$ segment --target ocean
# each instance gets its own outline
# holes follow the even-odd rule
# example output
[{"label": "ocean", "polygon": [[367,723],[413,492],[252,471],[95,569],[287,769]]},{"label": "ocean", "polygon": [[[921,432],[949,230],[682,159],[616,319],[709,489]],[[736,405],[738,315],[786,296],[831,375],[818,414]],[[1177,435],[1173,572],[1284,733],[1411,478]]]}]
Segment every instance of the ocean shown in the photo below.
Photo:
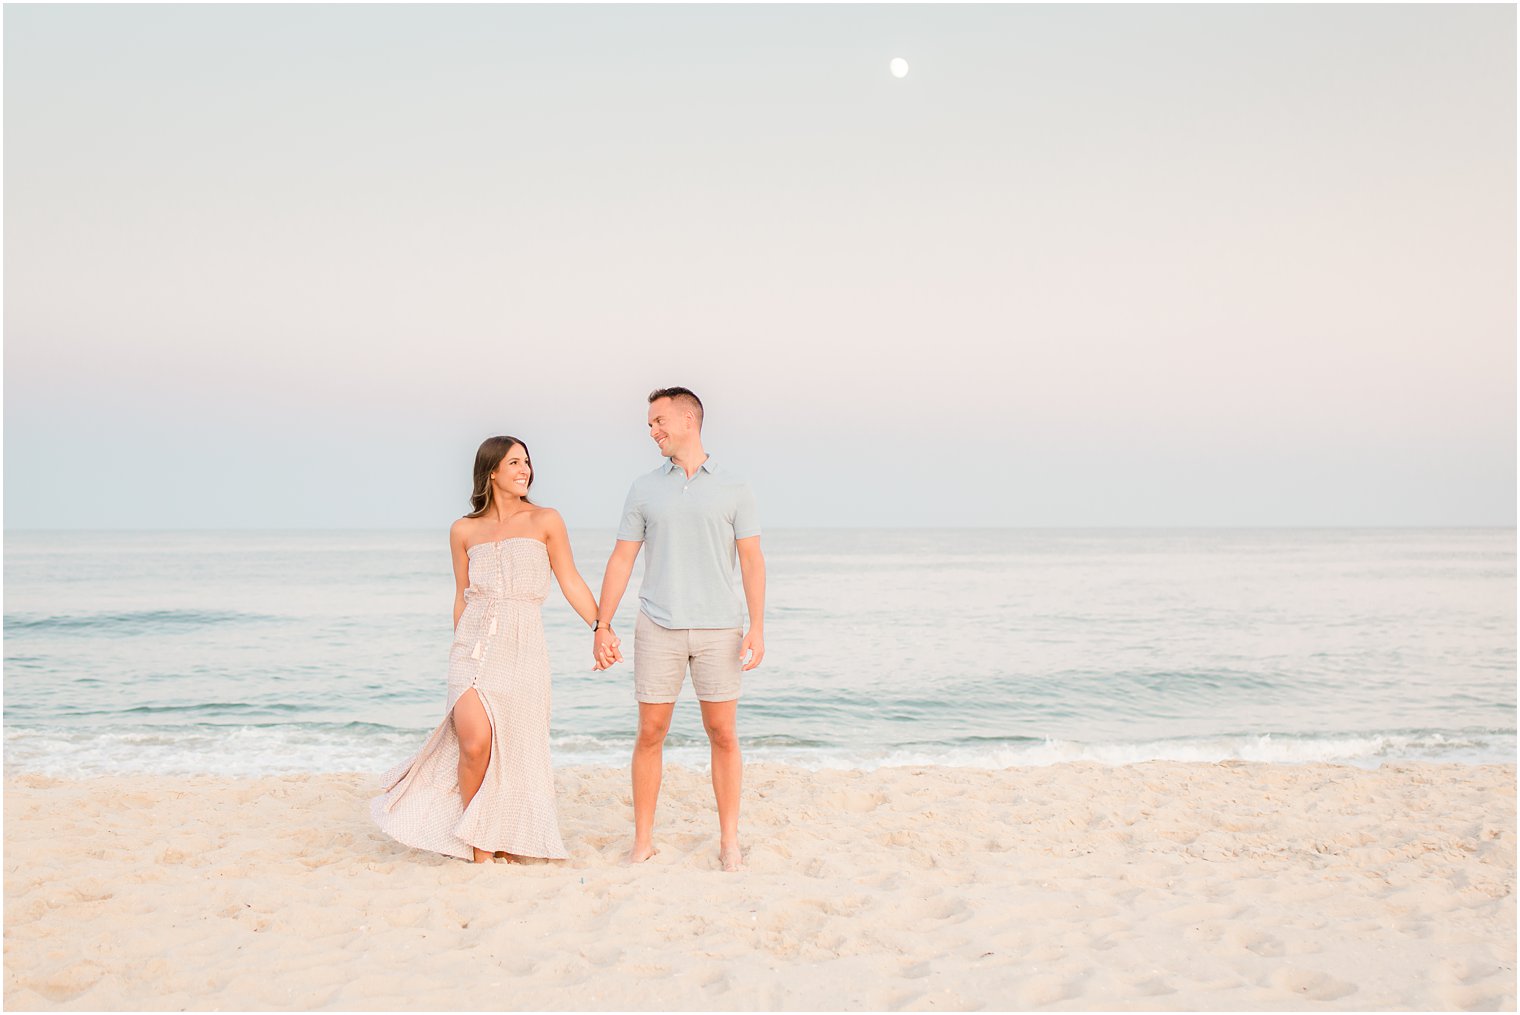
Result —
[{"label": "ocean", "polygon": [[[1004,767],[1075,761],[1120,764],[1155,759],[1376,765],[1413,760],[1514,763],[1516,748],[1516,550],[1515,529],[983,530],[776,530],[763,536],[769,579],[765,663],[746,675],[738,722],[747,759],[821,768],[933,765]],[[4,567],[4,759],[7,770],[69,777],[128,772],[237,775],[381,770],[409,756],[442,715],[453,589],[445,531],[431,532],[6,532]],[[627,765],[636,723],[631,654],[639,569],[616,620],[628,661],[608,673],[591,671],[591,634],[554,587],[543,610],[554,677],[553,751],[556,765]],[[688,682],[667,742],[667,763],[705,766],[705,740]],[[577,563],[595,593],[613,540],[612,530],[572,531]]]}]

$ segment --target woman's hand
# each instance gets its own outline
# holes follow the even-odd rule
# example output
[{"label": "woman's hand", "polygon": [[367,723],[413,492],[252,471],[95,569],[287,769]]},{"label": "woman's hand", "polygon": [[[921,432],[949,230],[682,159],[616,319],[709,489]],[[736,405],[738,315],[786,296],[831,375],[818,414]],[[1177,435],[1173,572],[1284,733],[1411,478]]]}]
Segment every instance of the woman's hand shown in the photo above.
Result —
[{"label": "woman's hand", "polygon": [[606,669],[623,660],[620,650],[620,641],[612,631],[610,626],[604,626],[595,631],[594,638],[593,658],[596,664],[594,669],[601,670]]}]

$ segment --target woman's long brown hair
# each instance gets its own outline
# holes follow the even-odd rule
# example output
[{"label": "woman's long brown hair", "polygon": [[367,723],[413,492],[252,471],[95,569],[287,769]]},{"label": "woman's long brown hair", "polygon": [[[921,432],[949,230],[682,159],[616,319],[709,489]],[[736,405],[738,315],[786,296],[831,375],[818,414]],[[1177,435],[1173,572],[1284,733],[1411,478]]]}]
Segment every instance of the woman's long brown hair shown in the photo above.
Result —
[{"label": "woman's long brown hair", "polygon": [[[513,446],[521,446],[530,471],[528,484],[530,489],[536,472],[527,445],[522,441],[512,436],[493,436],[485,440],[478,449],[473,470],[473,488],[470,500],[472,511],[464,517],[474,518],[482,516],[492,507],[494,498],[491,476]],[[524,502],[531,503],[525,495]]]}]

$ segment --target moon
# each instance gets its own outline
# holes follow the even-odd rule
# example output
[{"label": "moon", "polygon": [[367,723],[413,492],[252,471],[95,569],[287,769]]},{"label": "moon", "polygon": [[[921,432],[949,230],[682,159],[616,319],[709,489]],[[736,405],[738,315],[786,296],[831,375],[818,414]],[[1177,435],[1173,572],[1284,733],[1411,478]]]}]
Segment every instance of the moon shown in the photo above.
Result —
[{"label": "moon", "polygon": [[909,66],[907,61],[900,57],[895,57],[890,61],[889,68],[893,76],[899,79],[906,77],[909,72]]}]

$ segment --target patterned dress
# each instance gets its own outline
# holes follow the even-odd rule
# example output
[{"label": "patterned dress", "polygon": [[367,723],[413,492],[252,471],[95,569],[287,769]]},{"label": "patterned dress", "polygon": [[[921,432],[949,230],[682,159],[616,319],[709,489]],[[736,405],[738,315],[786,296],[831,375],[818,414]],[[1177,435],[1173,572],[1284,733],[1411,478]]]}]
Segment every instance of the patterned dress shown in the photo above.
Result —
[{"label": "patterned dress", "polygon": [[[470,546],[466,602],[450,653],[446,713],[417,755],[384,775],[382,795],[371,800],[371,815],[384,832],[409,846],[471,860],[472,848],[560,860],[568,857],[559,832],[549,745],[550,673],[540,609],[548,590],[551,574],[546,546],[537,539],[522,537]],[[492,726],[492,750],[485,778],[468,808],[463,809],[458,780],[459,745],[451,715],[456,702],[470,688],[476,691]]]}]

